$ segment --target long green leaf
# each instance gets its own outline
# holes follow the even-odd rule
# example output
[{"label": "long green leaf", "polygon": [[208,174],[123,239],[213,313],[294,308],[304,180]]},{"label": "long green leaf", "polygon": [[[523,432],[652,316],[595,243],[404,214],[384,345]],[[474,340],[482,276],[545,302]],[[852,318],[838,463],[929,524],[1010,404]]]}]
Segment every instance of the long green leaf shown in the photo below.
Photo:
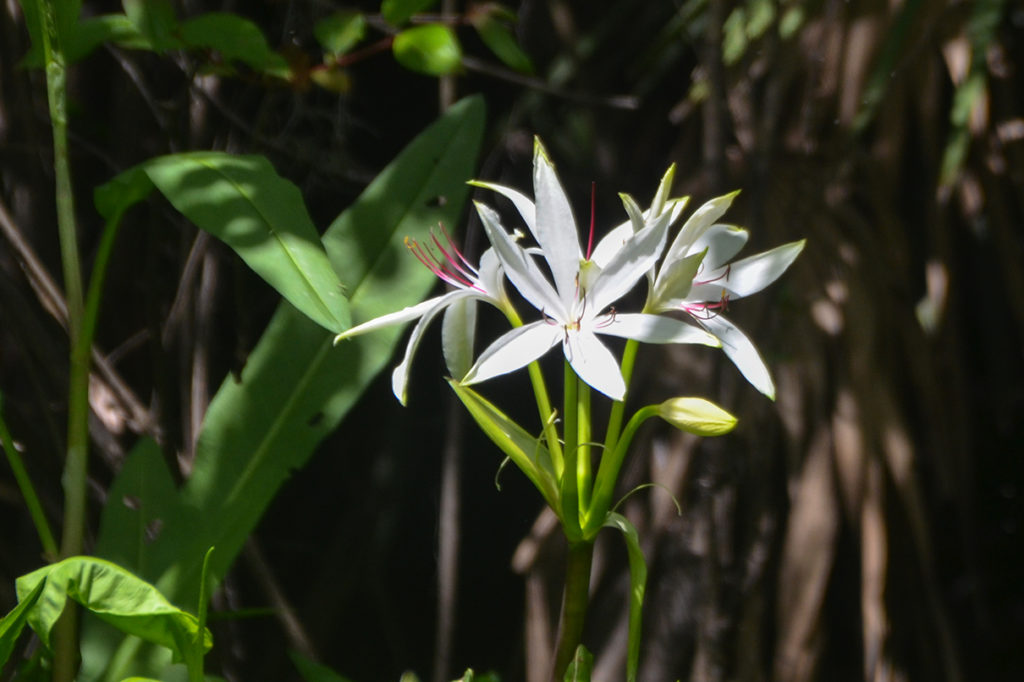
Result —
[{"label": "long green leaf", "polygon": [[646,585],[647,569],[636,528],[624,516],[613,512],[606,519],[604,525],[621,531],[626,544],[630,569],[630,581],[629,628],[627,658],[627,682],[636,682],[639,662],[642,609]]},{"label": "long green leaf", "polygon": [[[213,577],[221,579],[274,495],[293,469],[303,466],[318,443],[333,430],[376,375],[385,367],[401,335],[401,329],[388,329],[332,347],[333,336],[284,302],[246,362],[239,381],[229,377],[215,396],[206,415],[192,474],[172,511],[163,515],[164,525],[151,544],[130,544],[124,552],[139,550],[146,572],[174,602],[195,604],[202,555],[210,545],[218,548],[210,563]],[[429,239],[429,229],[440,221],[456,224],[466,195],[483,128],[483,101],[474,97],[461,102],[417,138],[375,180],[324,234],[323,242],[331,262],[347,288],[357,323],[420,301],[436,282],[432,274],[406,253],[403,238]],[[105,525],[100,546],[112,536],[137,536],[138,521],[127,518],[126,523]],[[90,648],[91,665],[102,667],[114,654],[99,644]]]},{"label": "long green leaf", "polygon": [[534,485],[553,509],[559,510],[558,502],[559,496],[549,453],[539,437],[533,436],[474,390],[454,380],[448,381],[465,407],[481,429],[501,451],[517,465]]},{"label": "long green leaf", "polygon": [[329,261],[297,187],[277,174],[269,162],[262,156],[237,156],[219,152],[195,152],[159,157],[145,162],[124,172],[96,191],[96,207],[105,218],[110,218],[147,195],[154,185],[177,210],[199,227],[227,243],[254,270],[295,306],[327,329],[337,332],[350,326],[348,304],[342,292],[342,286]]},{"label": "long green leaf", "polygon": [[155,587],[113,563],[92,557],[71,557],[60,562],[46,566],[17,579],[16,589],[21,600],[27,600],[42,584],[42,590],[34,606],[28,610],[27,620],[47,647],[51,646],[51,631],[63,611],[68,597],[118,629],[169,649],[175,660],[183,660],[201,638],[204,651],[212,647],[212,637],[207,630],[201,630],[196,617],[173,606]]}]

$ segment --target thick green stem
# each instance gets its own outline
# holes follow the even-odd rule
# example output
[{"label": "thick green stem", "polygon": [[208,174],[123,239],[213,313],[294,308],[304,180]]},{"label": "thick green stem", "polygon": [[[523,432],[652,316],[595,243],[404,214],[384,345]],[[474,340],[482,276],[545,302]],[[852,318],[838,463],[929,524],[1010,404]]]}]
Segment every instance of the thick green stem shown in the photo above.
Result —
[{"label": "thick green stem", "polygon": [[583,631],[589,599],[589,591],[594,545],[592,541],[569,541],[565,587],[559,641],[556,652],[553,680],[559,682],[563,679],[565,672],[582,640]]},{"label": "thick green stem", "polygon": [[[64,524],[60,555],[66,557],[82,553],[85,521],[87,481],[89,339],[83,335],[84,300],[75,222],[72,184],[68,152],[66,82],[67,74],[54,0],[36,0],[38,15],[42,23],[41,33],[45,63],[47,91],[53,139],[57,221],[68,314],[68,330],[71,350],[70,356],[67,448],[63,483],[65,494]],[[70,682],[74,678],[78,664],[77,613],[70,607],[59,621],[56,636],[53,679],[58,682]]]}]

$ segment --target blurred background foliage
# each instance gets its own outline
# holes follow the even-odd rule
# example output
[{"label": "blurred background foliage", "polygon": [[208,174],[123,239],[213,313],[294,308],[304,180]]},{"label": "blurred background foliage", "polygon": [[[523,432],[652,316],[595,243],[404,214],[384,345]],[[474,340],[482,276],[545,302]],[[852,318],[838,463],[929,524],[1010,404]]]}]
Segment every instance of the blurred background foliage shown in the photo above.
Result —
[{"label": "blurred background foliage", "polygon": [[[71,71],[71,136],[82,249],[90,258],[102,224],[91,206],[91,188],[150,156],[193,148],[264,154],[303,191],[316,225],[325,226],[406,143],[457,97],[482,92],[488,104],[488,131],[477,177],[528,189],[533,134],[545,140],[583,224],[592,180],[597,185],[597,229],[625,219],[616,191],[647,201],[668,163],[679,163],[676,191],[700,201],[738,187],[743,191],[727,218],[751,230],[750,253],[806,236],[809,246],[787,276],[755,301],[734,303],[729,313],[755,339],[776,375],[779,399],[773,404],[751,390],[727,361],[706,349],[646,349],[636,376],[649,403],[681,393],[707,395],[741,417],[735,434],[706,442],[651,427],[628,463],[627,487],[653,481],[669,491],[644,489],[623,505],[640,530],[651,571],[641,680],[1012,680],[1024,671],[1024,486],[1024,7],[1008,0],[688,0],[510,3],[507,8],[455,2],[425,9],[458,38],[458,51],[436,34],[450,61],[428,68],[384,51],[389,29],[377,3],[174,1],[179,17],[231,10],[259,27],[271,51],[262,67],[172,45],[164,54],[106,45],[83,58]],[[495,479],[500,458],[453,408],[436,335],[421,350],[407,410],[397,406],[385,375],[275,500],[221,592],[214,609],[249,614],[215,622],[215,665],[229,680],[294,679],[289,649],[360,681],[395,680],[405,668],[439,681],[471,666],[513,679],[544,680],[558,605],[562,547],[533,490],[511,470]],[[223,247],[200,234],[155,200],[118,236],[96,343],[107,368],[92,384],[92,503],[97,512],[126,452],[140,435],[154,435],[185,478],[209,398],[223,379],[237,373],[277,303],[274,293]],[[19,65],[30,45],[16,2],[0,8],[0,370],[7,421],[23,447],[49,517],[59,519],[66,350],[55,293],[40,286],[40,272],[59,273],[47,114],[42,72]],[[598,550],[588,645],[596,653],[595,680],[618,680],[625,656],[626,556],[610,543]],[[0,468],[0,611],[14,605],[13,579],[40,565],[37,542],[8,468]],[[525,384],[514,378],[484,387],[529,417],[530,399]],[[479,251],[480,227],[469,216],[460,228],[469,252]],[[84,16],[122,11],[119,2],[84,1]]]}]

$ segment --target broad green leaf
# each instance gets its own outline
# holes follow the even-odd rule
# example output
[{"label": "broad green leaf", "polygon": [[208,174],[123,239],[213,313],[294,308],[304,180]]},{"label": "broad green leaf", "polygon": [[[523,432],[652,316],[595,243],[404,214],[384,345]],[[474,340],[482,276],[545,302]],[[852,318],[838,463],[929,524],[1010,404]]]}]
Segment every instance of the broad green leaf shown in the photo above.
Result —
[{"label": "broad green leaf", "polygon": [[178,492],[159,447],[152,439],[147,438],[139,441],[129,454],[108,493],[107,502],[102,511],[96,554],[143,576],[152,575],[148,547],[159,538],[166,525],[181,522],[175,515],[180,513],[177,500]]},{"label": "broad green leaf", "polygon": [[737,422],[736,417],[714,403],[705,399],[696,397],[679,397],[666,400],[658,406],[658,416],[673,426],[681,430],[701,436],[714,436],[723,435],[733,430]]},{"label": "broad green leaf", "polygon": [[381,4],[381,13],[385,20],[396,26],[403,24],[407,21],[415,14],[426,9],[435,4],[437,0],[383,0]]},{"label": "broad green leaf", "polygon": [[440,24],[428,24],[404,30],[395,36],[392,46],[394,56],[401,65],[411,70],[430,75],[437,76],[455,73],[461,66],[462,50],[455,33],[447,26]]},{"label": "broad green leaf", "polygon": [[[210,563],[213,576],[222,578],[266,508],[292,471],[303,466],[319,442],[335,428],[371,381],[387,365],[403,330],[387,329],[333,347],[334,336],[283,302],[245,364],[239,380],[229,377],[216,394],[205,417],[191,478],[180,492],[174,512],[167,514],[160,534],[143,550],[147,576],[176,603],[196,604],[202,555],[209,546],[217,546]],[[403,237],[425,240],[436,223],[457,224],[473,172],[484,121],[482,99],[472,98],[459,103],[411,143],[328,229],[322,238],[328,256],[350,295],[353,317],[360,322],[423,300],[437,279],[406,251]],[[90,665],[101,670],[112,660],[137,659],[137,641],[127,640],[119,652],[97,634],[87,650]],[[102,677],[118,681],[130,672],[112,665]],[[116,535],[127,532],[107,526],[106,532]]]},{"label": "broad green leaf", "polygon": [[181,47],[181,43],[176,35],[178,27],[177,17],[173,6],[170,0],[121,0],[126,16],[155,50],[162,51]]},{"label": "broad green leaf", "polygon": [[563,678],[564,682],[590,682],[593,665],[593,656],[581,643],[577,648]]},{"label": "broad green leaf", "polygon": [[647,569],[636,528],[621,514],[613,512],[608,514],[603,526],[617,529],[622,532],[626,545],[630,570],[629,628],[627,654],[627,682],[636,682],[639,662],[642,610],[647,578]]},{"label": "broad green leaf", "polygon": [[454,380],[449,380],[450,385],[478,425],[497,447],[517,465],[530,480],[553,509],[558,510],[558,489],[549,452],[539,437],[532,435],[507,416],[503,412],[472,389]]},{"label": "broad green leaf", "polygon": [[43,591],[44,585],[40,584],[25,596],[20,598],[18,605],[6,616],[0,620],[0,670],[8,660],[18,639],[26,624],[30,610],[34,607]]},{"label": "broad green leaf", "polygon": [[17,579],[16,589],[20,599],[26,599],[42,584],[42,591],[34,607],[28,611],[28,622],[46,646],[51,649],[51,631],[63,611],[69,597],[121,631],[169,649],[175,660],[183,660],[190,655],[201,633],[203,651],[212,647],[212,638],[208,631],[200,630],[196,617],[175,607],[153,586],[126,570],[108,561],[91,557],[71,557],[60,562],[46,566]]},{"label": "broad green leaf", "polygon": [[244,63],[254,70],[285,79],[291,74],[285,58],[272,50],[260,28],[253,22],[237,15],[223,12],[212,12],[197,16],[182,23],[180,31],[184,42],[190,47],[216,50],[226,62],[239,61]]},{"label": "broad green leaf", "polygon": [[260,156],[237,156],[219,152],[191,152],[152,159],[126,171],[96,191],[96,206],[108,220],[145,194],[146,180],[159,189],[175,208],[195,224],[230,245],[250,267],[295,306],[327,329],[337,332],[350,326],[348,303],[342,292],[342,286],[329,261],[297,187],[279,176],[267,160]]},{"label": "broad green leaf", "polygon": [[342,676],[326,666],[308,659],[294,650],[289,650],[289,657],[299,672],[302,678],[306,682],[352,682],[347,678]]},{"label": "broad green leaf", "polygon": [[345,10],[336,12],[314,24],[314,34],[324,51],[336,57],[345,53],[362,40],[365,34],[366,22],[364,15],[356,10]]},{"label": "broad green leaf", "polygon": [[510,28],[501,18],[506,15],[498,6],[490,4],[481,6],[481,10],[471,11],[468,18],[484,43],[505,65],[512,69],[525,73],[533,73],[533,67],[529,57],[524,53]]}]

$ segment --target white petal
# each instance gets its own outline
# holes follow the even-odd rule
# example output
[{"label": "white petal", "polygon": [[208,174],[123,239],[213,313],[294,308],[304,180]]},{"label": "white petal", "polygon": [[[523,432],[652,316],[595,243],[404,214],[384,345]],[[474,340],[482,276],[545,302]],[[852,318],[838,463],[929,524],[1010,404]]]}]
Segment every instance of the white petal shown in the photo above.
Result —
[{"label": "white petal", "polygon": [[411,321],[422,316],[434,307],[445,301],[457,292],[453,291],[441,296],[428,299],[416,305],[407,307],[401,310],[375,318],[344,331],[337,335],[334,340],[335,345],[344,339],[362,334],[382,328]]},{"label": "white petal", "polygon": [[507,277],[526,299],[539,310],[566,322],[569,313],[557,293],[552,287],[534,262],[533,258],[508,235],[498,222],[497,214],[487,206],[477,203],[476,207],[487,235],[503,267]]},{"label": "white petal", "polygon": [[805,239],[783,245],[731,264],[727,277],[719,283],[728,290],[731,298],[741,298],[761,290],[776,280],[792,263],[805,246]]},{"label": "white petal", "polygon": [[663,344],[672,343],[694,343],[717,347],[721,345],[717,338],[691,323],[666,316],[640,313],[608,315],[604,320],[597,320],[593,326],[593,330],[598,333],[638,340],[642,342]]},{"label": "white petal", "polygon": [[489,248],[481,255],[478,273],[479,283],[489,296],[493,297],[497,302],[505,299],[503,283],[503,272],[500,260],[495,252],[493,248]]},{"label": "white petal", "polygon": [[469,296],[452,302],[445,312],[442,323],[442,345],[443,353],[450,376],[459,380],[469,369],[473,363],[473,351],[475,339],[476,325],[477,301]]},{"label": "white petal", "polygon": [[739,191],[735,191],[726,195],[714,198],[702,205],[684,224],[670,247],[666,257],[666,262],[683,258],[690,252],[691,247],[718,218],[722,216],[729,207]]},{"label": "white petal", "polygon": [[775,387],[766,364],[750,339],[732,323],[719,314],[701,322],[709,331],[721,340],[723,350],[750,383],[758,390],[773,400],[775,396]]},{"label": "white petal", "polygon": [[500,337],[481,353],[475,364],[466,374],[461,383],[469,385],[516,370],[539,358],[562,339],[563,333],[562,327],[541,321],[513,329]]},{"label": "white petal", "polygon": [[499,185],[480,181],[470,181],[470,185],[492,190],[504,196],[510,200],[520,214],[527,227],[536,240],[536,209],[533,201],[519,191]]},{"label": "white petal", "polygon": [[432,299],[434,305],[423,313],[413,330],[407,343],[405,354],[400,364],[392,372],[392,391],[403,406],[407,403],[407,386],[413,357],[427,327],[434,317],[440,312],[459,299],[472,297],[477,298],[481,297],[479,293],[473,290],[456,290],[436,299]]},{"label": "white petal", "polygon": [[586,292],[592,309],[596,313],[602,311],[610,304],[623,296],[654,266],[660,256],[666,240],[669,214],[664,213],[654,223],[644,228],[631,237],[606,265],[590,290]]},{"label": "white petal", "polygon": [[614,228],[601,239],[592,251],[590,260],[603,268],[617,252],[621,249],[628,239],[633,236],[634,230],[631,221],[627,221]]},{"label": "white petal", "polygon": [[567,359],[579,378],[595,389],[615,400],[622,400],[625,394],[626,388],[618,362],[609,349],[590,331],[581,330],[567,334],[564,345],[564,351]]},{"label": "white petal", "polygon": [[[749,234],[745,229],[723,224],[716,224],[709,227],[702,237],[696,240],[688,252],[692,254],[707,248],[708,251],[704,259],[705,271],[719,268],[733,258],[747,242]],[[703,271],[701,279],[707,279]]]},{"label": "white petal", "polygon": [[563,301],[568,303],[575,298],[576,277],[582,257],[576,223],[567,196],[539,139],[535,139],[534,162],[534,183],[536,206],[536,226],[535,235],[549,264],[556,288]]}]

